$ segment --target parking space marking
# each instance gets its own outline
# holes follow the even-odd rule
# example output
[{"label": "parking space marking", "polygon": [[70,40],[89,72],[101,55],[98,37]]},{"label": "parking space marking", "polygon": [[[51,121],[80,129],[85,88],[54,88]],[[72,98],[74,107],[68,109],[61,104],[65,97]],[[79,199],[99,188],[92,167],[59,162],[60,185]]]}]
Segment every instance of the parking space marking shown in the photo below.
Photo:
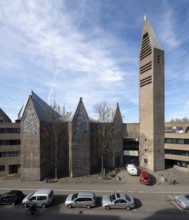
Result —
[{"label": "parking space marking", "polygon": [[175,206],[183,213],[185,210],[184,210],[176,203],[175,198],[173,195],[168,195],[169,201]]},{"label": "parking space marking", "polygon": [[182,212],[184,212],[182,208],[174,201],[171,202]]}]

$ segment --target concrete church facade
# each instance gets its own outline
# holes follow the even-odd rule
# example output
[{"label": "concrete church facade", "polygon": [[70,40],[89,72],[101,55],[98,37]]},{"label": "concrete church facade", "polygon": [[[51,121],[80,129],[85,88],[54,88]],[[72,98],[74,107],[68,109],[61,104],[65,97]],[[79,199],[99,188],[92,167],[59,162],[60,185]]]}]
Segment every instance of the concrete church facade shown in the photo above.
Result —
[{"label": "concrete church facade", "polygon": [[[48,176],[54,176],[57,169],[57,176],[66,176],[68,175],[72,177],[87,175],[91,174],[95,170],[99,170],[100,160],[97,141],[98,130],[101,123],[93,120],[89,118],[82,100],[82,98],[80,98],[76,111],[73,115],[65,115],[64,119],[52,108],[45,103],[42,99],[33,92],[29,96],[25,105],[19,114],[21,131],[21,180],[25,181],[32,180],[41,180]],[[110,125],[115,123],[119,125],[119,132],[112,132],[113,137],[111,141],[111,145],[108,150],[106,160],[104,160],[104,166],[110,168],[122,165],[122,134],[121,136],[122,128],[122,119],[118,105],[115,110],[113,119]]]}]

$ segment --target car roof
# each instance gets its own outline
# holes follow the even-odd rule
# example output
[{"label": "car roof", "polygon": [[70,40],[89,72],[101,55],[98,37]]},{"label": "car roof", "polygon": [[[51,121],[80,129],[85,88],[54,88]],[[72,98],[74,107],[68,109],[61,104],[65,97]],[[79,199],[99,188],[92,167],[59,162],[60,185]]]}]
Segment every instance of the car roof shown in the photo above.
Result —
[{"label": "car roof", "polygon": [[5,194],[10,194],[8,195],[12,194],[23,193],[19,190],[12,190],[8,192]]},{"label": "car roof", "polygon": [[38,189],[37,192],[36,190],[34,194],[47,194],[51,192],[52,191],[54,190],[51,189]]},{"label": "car roof", "polygon": [[142,177],[143,176],[149,176],[149,173],[147,171],[143,170],[141,172]]},{"label": "car roof", "polygon": [[86,197],[93,197],[94,195],[94,193],[92,192],[78,192],[78,194],[77,198]]},{"label": "car roof", "polygon": [[122,199],[125,199],[126,197],[125,198],[125,193],[121,192],[117,192],[116,194],[115,192],[116,199],[120,199],[118,198]]}]

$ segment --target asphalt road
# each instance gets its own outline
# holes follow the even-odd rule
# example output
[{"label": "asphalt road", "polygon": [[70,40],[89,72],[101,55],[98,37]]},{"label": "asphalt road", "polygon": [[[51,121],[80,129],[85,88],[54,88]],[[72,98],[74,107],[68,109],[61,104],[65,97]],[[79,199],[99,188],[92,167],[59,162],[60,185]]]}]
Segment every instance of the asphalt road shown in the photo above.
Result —
[{"label": "asphalt road", "polygon": [[[114,220],[145,219],[162,219],[171,220],[175,219],[184,220],[189,218],[189,210],[184,210],[177,205],[174,200],[174,196],[180,194],[184,194],[189,191],[189,187],[180,185],[180,184],[173,186],[156,185],[152,186],[145,186],[138,184],[133,185],[119,184],[90,184],[86,185],[82,183],[72,184],[60,184],[58,183],[48,184],[41,182],[24,183],[13,181],[0,181],[0,194],[1,194],[11,189],[21,189],[26,194],[39,188],[53,188],[55,193],[55,199],[53,205],[45,209],[40,208],[41,214],[35,218],[48,220],[49,219],[78,219],[76,220],[85,219],[107,219]],[[104,210],[101,206],[101,199],[102,195],[109,194],[116,191],[123,191],[130,194],[135,198],[136,208],[130,211],[122,210]],[[81,191],[81,190],[92,191],[96,193],[97,199],[97,207],[90,209],[68,209],[64,204],[67,195],[74,192]],[[32,218],[34,216],[27,216],[25,212],[27,210],[20,204],[14,207],[7,205],[0,205],[0,219],[3,220],[19,218],[20,219]]]}]

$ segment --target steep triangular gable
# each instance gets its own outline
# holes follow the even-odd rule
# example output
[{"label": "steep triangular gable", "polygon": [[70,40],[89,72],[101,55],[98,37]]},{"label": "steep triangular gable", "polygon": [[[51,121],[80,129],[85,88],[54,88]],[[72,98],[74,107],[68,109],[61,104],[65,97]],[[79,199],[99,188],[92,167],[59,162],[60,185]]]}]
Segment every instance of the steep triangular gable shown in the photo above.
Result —
[{"label": "steep triangular gable", "polygon": [[[149,42],[152,48],[156,48],[162,50],[164,50],[163,47],[160,42],[158,38],[150,24],[150,23],[147,18],[145,18],[143,27],[142,36],[142,41],[144,41],[144,44],[147,45],[147,37],[149,38]],[[145,38],[145,42],[144,40]],[[142,47],[142,44],[141,45]]]},{"label": "steep triangular gable", "polygon": [[26,104],[24,110],[23,108],[23,113],[21,123],[22,126],[21,126],[23,134],[30,135],[34,135],[38,134],[39,122],[39,117],[38,119],[32,100],[30,95],[29,97]]},{"label": "steep triangular gable", "polygon": [[51,107],[44,101],[32,91],[32,97],[31,95],[33,103],[33,104],[35,108],[37,114],[40,121],[44,121],[47,122],[52,121],[58,118],[60,118],[60,115]]},{"label": "steep triangular gable", "polygon": [[82,99],[81,97],[77,108],[72,121],[73,127],[73,133],[76,134],[87,134],[88,132],[88,128],[89,130],[88,126],[89,118],[83,103],[82,100]]},{"label": "steep triangular gable", "polygon": [[120,124],[124,123],[122,121],[122,116],[120,110],[119,105],[117,102],[117,107],[116,108],[114,117],[113,122],[116,123],[122,123]]},{"label": "steep triangular gable", "polygon": [[37,95],[32,91],[27,100],[22,107],[17,118],[22,119],[25,110],[27,105],[28,105],[29,100],[31,100],[33,104],[33,106],[36,112],[37,116],[39,120],[40,121],[49,122],[60,117],[60,115],[51,107]]},{"label": "steep triangular gable", "polygon": [[[143,27],[141,43],[140,48],[140,60],[142,60],[152,54],[154,48],[158,49],[163,51],[164,50],[157,36],[151,26],[148,20],[145,18]],[[147,70],[151,68],[151,62],[148,62],[144,67],[143,65],[142,71]]]},{"label": "steep triangular gable", "polygon": [[11,122],[11,120],[4,111],[0,108],[0,122]]}]

